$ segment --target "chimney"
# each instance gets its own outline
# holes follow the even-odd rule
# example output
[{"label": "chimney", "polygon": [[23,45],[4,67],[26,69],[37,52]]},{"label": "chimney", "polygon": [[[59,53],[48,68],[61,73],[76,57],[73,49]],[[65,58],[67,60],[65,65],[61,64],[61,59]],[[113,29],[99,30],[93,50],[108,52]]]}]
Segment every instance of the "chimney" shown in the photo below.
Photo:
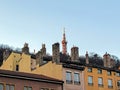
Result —
[{"label": "chimney", "polygon": [[86,64],[89,64],[89,58],[88,51],[86,51]]},{"label": "chimney", "polygon": [[38,53],[36,55],[36,64],[39,64],[39,66],[43,64],[44,63],[46,62],[43,61],[43,57],[46,56],[46,49],[45,44],[42,44],[42,48],[41,48],[39,52],[38,50]]},{"label": "chimney", "polygon": [[52,61],[58,63],[60,62],[60,48],[59,43],[56,43],[52,45]]},{"label": "chimney", "polygon": [[109,67],[110,68],[111,67],[110,60],[111,62],[111,57],[109,53],[108,55],[107,51],[106,53],[103,57],[104,67]]},{"label": "chimney", "polygon": [[79,48],[74,46],[71,48],[71,59],[72,61],[77,60],[79,60]]},{"label": "chimney", "polygon": [[34,55],[36,53],[34,48]]},{"label": "chimney", "polygon": [[29,50],[28,43],[25,43],[23,48],[22,49],[22,53],[29,54]]},{"label": "chimney", "polygon": [[46,49],[45,44],[42,44],[42,49],[41,50],[42,56],[45,56],[46,54]]}]

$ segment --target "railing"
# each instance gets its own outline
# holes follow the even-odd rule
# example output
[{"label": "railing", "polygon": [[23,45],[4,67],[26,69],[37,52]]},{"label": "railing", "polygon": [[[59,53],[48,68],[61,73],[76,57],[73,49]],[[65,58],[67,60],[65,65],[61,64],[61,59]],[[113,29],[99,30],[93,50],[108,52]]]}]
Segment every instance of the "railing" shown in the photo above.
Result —
[{"label": "railing", "polygon": [[80,85],[80,81],[74,81],[75,86],[76,85]]},{"label": "railing", "polygon": [[89,86],[93,86],[93,83],[88,83]]},{"label": "railing", "polygon": [[108,86],[108,88],[113,88],[113,86]]},{"label": "railing", "polygon": [[68,84],[72,84],[74,82],[71,80],[66,80],[67,85]]},{"label": "railing", "polygon": [[104,85],[102,84],[98,84],[99,87],[104,87]]}]

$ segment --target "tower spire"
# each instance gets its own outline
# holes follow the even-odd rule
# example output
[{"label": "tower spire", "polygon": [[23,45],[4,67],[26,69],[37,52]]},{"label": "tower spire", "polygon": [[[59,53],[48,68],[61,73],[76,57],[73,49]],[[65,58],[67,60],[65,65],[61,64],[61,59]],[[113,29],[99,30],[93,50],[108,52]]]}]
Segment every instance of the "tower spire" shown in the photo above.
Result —
[{"label": "tower spire", "polygon": [[65,26],[63,29],[64,32],[63,33],[62,46],[62,53],[65,54],[67,53],[67,44],[65,32]]},{"label": "tower spire", "polygon": [[63,40],[67,41],[66,40],[65,31],[65,26],[63,29]]}]

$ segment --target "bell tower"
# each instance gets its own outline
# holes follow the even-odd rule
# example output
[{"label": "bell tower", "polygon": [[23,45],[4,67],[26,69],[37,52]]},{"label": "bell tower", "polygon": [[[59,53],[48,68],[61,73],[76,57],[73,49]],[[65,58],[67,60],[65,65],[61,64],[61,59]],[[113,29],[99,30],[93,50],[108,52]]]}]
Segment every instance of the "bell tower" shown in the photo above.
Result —
[{"label": "bell tower", "polygon": [[65,54],[67,53],[67,44],[65,32],[65,28],[62,30],[64,30],[62,42],[62,53]]}]

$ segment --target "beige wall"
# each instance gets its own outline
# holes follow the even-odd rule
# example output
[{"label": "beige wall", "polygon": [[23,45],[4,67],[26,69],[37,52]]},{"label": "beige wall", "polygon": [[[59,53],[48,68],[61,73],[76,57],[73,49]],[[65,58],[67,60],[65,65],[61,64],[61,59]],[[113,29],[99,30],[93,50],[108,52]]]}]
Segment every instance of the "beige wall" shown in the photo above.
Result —
[{"label": "beige wall", "polygon": [[27,55],[23,53],[21,54],[12,52],[10,56],[9,56],[7,60],[3,61],[3,63],[1,67],[0,68],[1,69],[7,70],[16,71],[16,65],[20,66],[19,67],[19,71],[22,72],[31,72],[31,59],[30,55]]},{"label": "beige wall", "polygon": [[32,70],[36,69],[36,59],[31,59],[31,68]]},{"label": "beige wall", "polygon": [[52,63],[52,61],[49,61],[48,63],[39,67],[40,66],[36,67],[36,69],[31,72],[37,74],[42,74],[47,76],[61,80],[62,80],[62,65],[59,65],[55,63]]},{"label": "beige wall", "polygon": [[[83,76],[84,78],[82,71],[68,68],[63,68],[63,76],[64,86],[64,90],[84,90],[84,85]],[[66,71],[68,71],[72,73],[72,79],[73,83],[71,84],[67,84],[66,81]],[[74,82],[74,73],[79,73],[80,77],[80,85],[75,85]]]},{"label": "beige wall", "polygon": [[19,63],[19,71],[24,72],[29,72],[27,73],[31,72],[31,56],[23,53],[22,56],[22,57]]},{"label": "beige wall", "polygon": [[12,52],[8,58],[7,60],[4,60],[2,66],[1,65],[0,69],[9,70],[15,71],[16,67],[16,65],[20,59],[21,58],[21,54],[14,53]]}]

